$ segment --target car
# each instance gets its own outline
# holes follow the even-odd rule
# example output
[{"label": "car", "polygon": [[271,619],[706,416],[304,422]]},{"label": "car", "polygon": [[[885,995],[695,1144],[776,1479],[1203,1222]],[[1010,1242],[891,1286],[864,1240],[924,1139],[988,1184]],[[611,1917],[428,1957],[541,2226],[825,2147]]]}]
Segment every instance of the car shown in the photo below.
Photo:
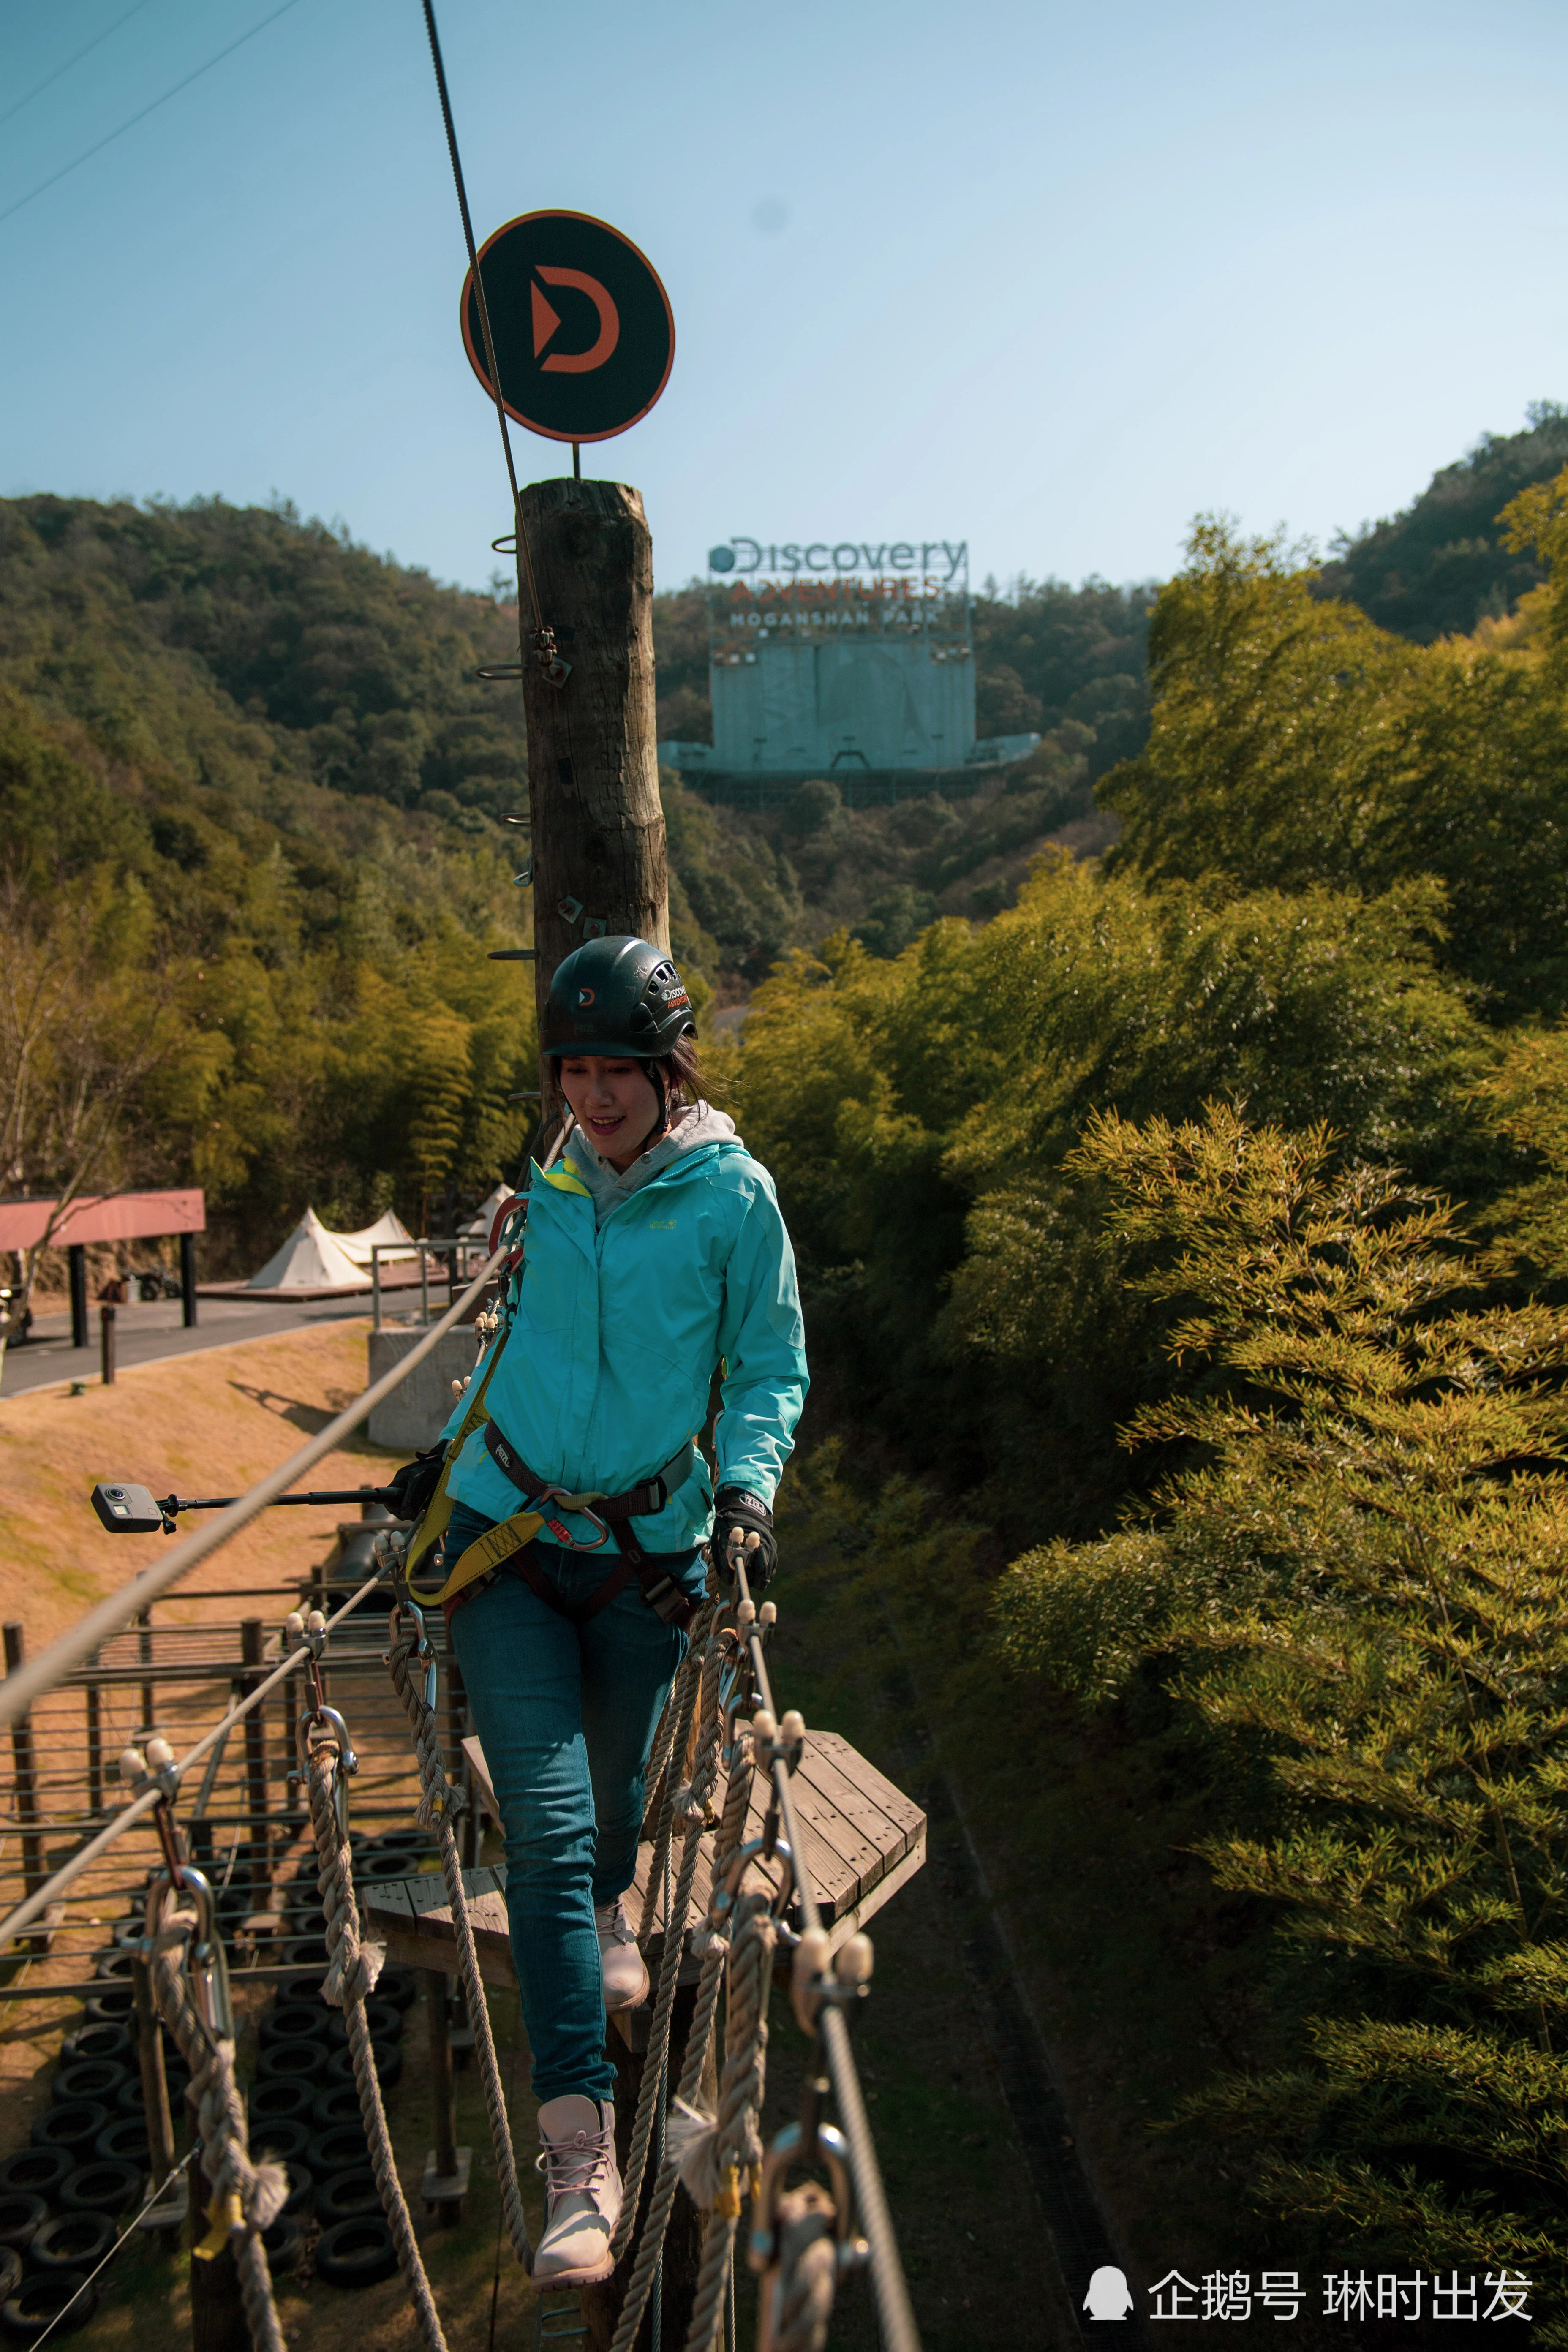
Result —
[{"label": "car", "polygon": [[182,1286],[179,1276],[162,1265],[135,1271],[132,1276],[137,1286],[140,1299],[144,1302],[166,1298],[179,1298],[182,1295]]}]

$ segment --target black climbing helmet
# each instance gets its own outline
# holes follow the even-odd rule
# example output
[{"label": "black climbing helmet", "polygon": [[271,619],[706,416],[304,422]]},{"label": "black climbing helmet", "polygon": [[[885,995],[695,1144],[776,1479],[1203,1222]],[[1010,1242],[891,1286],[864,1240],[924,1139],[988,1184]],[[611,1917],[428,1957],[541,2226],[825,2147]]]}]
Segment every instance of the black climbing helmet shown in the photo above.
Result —
[{"label": "black climbing helmet", "polygon": [[544,1013],[542,1053],[550,1055],[582,1055],[649,1059],[671,1053],[682,1038],[697,1034],[689,995],[677,969],[666,951],[639,937],[614,936],[589,940],[564,958],[552,976]]}]

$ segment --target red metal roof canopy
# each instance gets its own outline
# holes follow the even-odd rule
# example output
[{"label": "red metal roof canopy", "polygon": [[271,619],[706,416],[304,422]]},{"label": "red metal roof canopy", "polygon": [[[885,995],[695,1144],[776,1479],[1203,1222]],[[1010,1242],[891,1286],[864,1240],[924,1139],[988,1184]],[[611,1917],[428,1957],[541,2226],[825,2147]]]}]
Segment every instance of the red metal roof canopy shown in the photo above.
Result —
[{"label": "red metal roof canopy", "polygon": [[[205,1231],[205,1195],[201,1188],[176,1191],[128,1192],[101,1196],[83,1196],[72,1203],[52,1238],[52,1247],[151,1238]],[[57,1202],[47,1199],[0,1201],[0,1250],[25,1250],[43,1237]]]}]

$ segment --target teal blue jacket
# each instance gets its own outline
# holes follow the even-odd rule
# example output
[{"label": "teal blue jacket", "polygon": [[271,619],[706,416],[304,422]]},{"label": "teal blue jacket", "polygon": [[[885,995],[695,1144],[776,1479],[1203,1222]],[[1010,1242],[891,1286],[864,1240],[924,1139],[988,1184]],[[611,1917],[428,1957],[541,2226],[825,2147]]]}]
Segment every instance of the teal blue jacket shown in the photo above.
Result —
[{"label": "teal blue jacket", "polygon": [[[489,1416],[530,1468],[570,1493],[622,1493],[656,1475],[704,1425],[714,1370],[722,1367],[721,1408],[714,1437],[721,1485],[742,1486],[771,1506],[809,1384],[794,1256],[770,1175],[731,1134],[697,1144],[614,1207],[599,1226],[592,1192],[570,1165],[531,1174],[524,1258],[515,1312],[484,1402]],[[712,1530],[712,1487],[700,1453],[689,1477],[659,1513],[629,1522],[646,1550],[669,1552],[700,1545]],[[524,1497],[496,1466],[476,1427],[447,1481],[452,1498],[497,1521],[521,1508]],[[580,1513],[566,1521],[578,1541],[590,1542],[596,1530]],[[444,1434],[454,1436],[467,1400],[456,1405]]]}]

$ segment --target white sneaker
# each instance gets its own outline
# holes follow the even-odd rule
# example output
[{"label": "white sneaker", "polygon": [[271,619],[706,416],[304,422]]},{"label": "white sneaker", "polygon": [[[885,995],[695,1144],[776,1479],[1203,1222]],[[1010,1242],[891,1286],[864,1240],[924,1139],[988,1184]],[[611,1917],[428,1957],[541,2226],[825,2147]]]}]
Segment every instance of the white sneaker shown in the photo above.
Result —
[{"label": "white sneaker", "polygon": [[650,1985],[648,1971],[626,1913],[624,1895],[612,1903],[595,1906],[595,1917],[601,1955],[605,2005],[607,2011],[634,2008],[647,2000]]},{"label": "white sneaker", "polygon": [[584,2095],[563,2095],[540,2106],[538,2118],[542,2154],[537,2162],[547,2181],[546,2226],[534,2256],[531,2277],[535,2290],[584,2286],[609,2278],[615,2267],[609,2246],[621,2211],[623,2190],[615,2154],[613,2103],[598,2106]]}]

